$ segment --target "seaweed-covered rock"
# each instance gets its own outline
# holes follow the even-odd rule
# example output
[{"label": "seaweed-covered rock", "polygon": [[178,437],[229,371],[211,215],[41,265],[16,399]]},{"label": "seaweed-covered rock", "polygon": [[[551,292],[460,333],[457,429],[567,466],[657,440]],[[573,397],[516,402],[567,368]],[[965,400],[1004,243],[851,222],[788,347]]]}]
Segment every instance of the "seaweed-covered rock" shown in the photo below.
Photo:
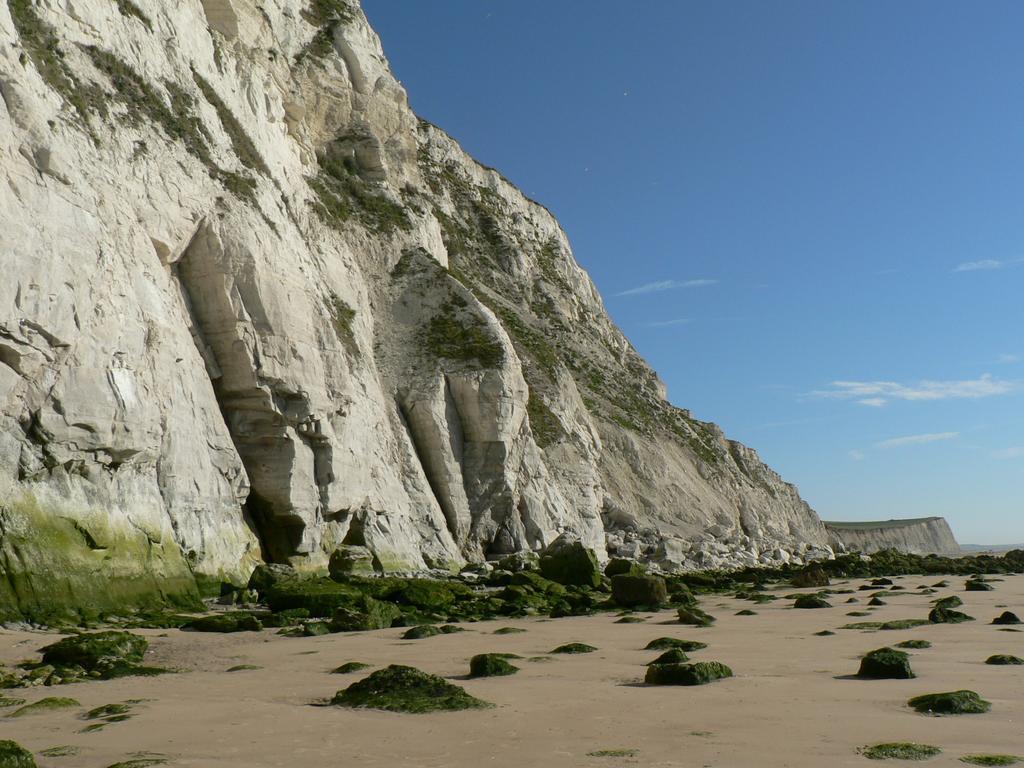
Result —
[{"label": "seaweed-covered rock", "polygon": [[941,754],[941,749],[933,746],[914,743],[884,743],[861,748],[861,754],[866,758],[876,760],[886,760],[890,759],[919,761],[929,759]]},{"label": "seaweed-covered rock", "polygon": [[45,713],[53,711],[81,706],[77,700],[71,698],[61,697],[47,697],[23,706],[8,714],[7,717],[12,718],[17,718]]},{"label": "seaweed-covered rock", "polygon": [[960,762],[971,765],[984,766],[1009,766],[1024,762],[1024,758],[1016,755],[998,754],[989,754],[981,753],[979,754],[971,754],[965,755],[960,758]]},{"label": "seaweed-covered rock", "polygon": [[674,648],[664,652],[646,666],[654,664],[682,664],[690,661],[688,656],[681,648]]},{"label": "seaweed-covered rock", "polygon": [[932,643],[926,640],[918,639],[913,639],[897,643],[895,647],[913,649],[927,649],[932,647]]},{"label": "seaweed-covered rock", "polygon": [[667,586],[671,603],[675,605],[689,606],[693,606],[697,605],[697,599],[692,592],[688,585],[677,579],[672,579],[667,581]]},{"label": "seaweed-covered rock", "polygon": [[246,631],[259,631],[263,629],[261,621],[251,614],[241,612],[237,613],[227,613],[210,615],[198,618],[184,625],[182,629],[200,632],[223,633],[232,633]]},{"label": "seaweed-covered rock", "polygon": [[454,711],[483,708],[491,705],[470,695],[463,689],[437,676],[429,674],[415,668],[401,665],[391,665],[338,692],[331,700],[331,704],[340,706],[377,709],[396,712],[419,713],[438,711]]},{"label": "seaweed-covered rock", "polygon": [[540,558],[537,554],[531,551],[520,551],[506,556],[500,559],[496,565],[496,569],[514,573],[525,570],[538,570]]},{"label": "seaweed-covered rock", "polygon": [[469,675],[471,678],[482,677],[505,676],[514,674],[519,671],[519,668],[509,663],[502,654],[485,653],[472,656],[470,663],[470,671]]},{"label": "seaweed-covered rock", "polygon": [[995,654],[986,659],[985,663],[989,665],[1024,665],[1024,660],[1014,655],[1006,654]]},{"label": "seaweed-covered rock", "polygon": [[20,746],[18,743],[11,740],[0,740],[0,768],[36,768],[36,763],[32,753]]},{"label": "seaweed-covered rock", "polygon": [[594,652],[598,650],[596,647],[582,643],[569,643],[557,647],[549,652],[552,654],[582,654]]},{"label": "seaweed-covered rock", "polygon": [[446,582],[429,579],[407,579],[401,581],[392,589],[387,592],[386,599],[425,611],[436,612],[443,612],[448,610],[459,595],[469,596],[473,592],[466,586],[456,582]]},{"label": "seaweed-covered rock", "polygon": [[717,661],[708,661],[680,664],[655,664],[648,666],[645,678],[646,683],[654,685],[701,685],[725,678],[732,677],[733,673],[729,667]]},{"label": "seaweed-covered rock", "polygon": [[965,582],[965,591],[991,591],[995,588],[989,583],[979,579],[970,579]]},{"label": "seaweed-covered rock", "polygon": [[791,581],[792,585],[801,588],[809,588],[826,587],[830,585],[830,581],[827,573],[818,564],[813,564],[806,567],[795,576]]},{"label": "seaweed-covered rock", "polygon": [[611,577],[612,598],[616,605],[623,607],[636,607],[645,606],[656,607],[668,603],[668,594],[665,580],[659,576],[619,574]]},{"label": "seaweed-covered rock", "polygon": [[833,607],[824,598],[816,594],[799,595],[794,602],[793,607],[799,609],[813,609],[828,608]]},{"label": "seaweed-covered rock", "polygon": [[375,573],[375,565],[373,555],[367,547],[356,545],[341,545],[331,554],[328,567],[329,573],[332,579],[342,579],[354,575],[371,575]]},{"label": "seaweed-covered rock", "polygon": [[148,645],[146,638],[128,632],[111,630],[94,633],[85,633],[66,637],[41,649],[43,663],[58,666],[78,666],[90,671],[121,662],[141,662]]},{"label": "seaweed-covered rock", "polygon": [[963,605],[963,600],[958,596],[953,595],[941,598],[940,598],[933,601],[933,606],[948,609],[960,607]]},{"label": "seaweed-covered rock", "polygon": [[546,578],[535,571],[523,570],[512,575],[509,582],[510,586],[520,586],[541,594],[556,595],[561,596],[567,593],[565,586],[556,582]]},{"label": "seaweed-covered rock", "polygon": [[396,605],[378,600],[365,595],[360,598],[355,607],[341,607],[336,610],[330,624],[331,630],[336,632],[353,631],[366,631],[390,628],[401,615],[401,611]]},{"label": "seaweed-covered rock", "polygon": [[416,640],[431,637],[442,634],[441,629],[434,625],[418,625],[406,630],[402,635],[402,639],[409,640]]},{"label": "seaweed-covered rock", "polygon": [[261,563],[255,568],[248,581],[248,587],[262,595],[276,585],[289,581],[295,581],[300,578],[298,573],[292,565],[267,563]]},{"label": "seaweed-covered rock", "polygon": [[678,619],[680,623],[694,626],[703,627],[711,626],[714,622],[715,618],[706,613],[702,609],[695,607],[681,607],[677,609]]},{"label": "seaweed-covered rock", "polygon": [[755,611],[748,609],[742,609],[734,614],[737,616],[753,616],[758,614]]},{"label": "seaweed-covered rock", "polygon": [[584,545],[581,541],[573,540],[561,536],[548,546],[540,560],[540,570],[543,576],[561,584],[581,586],[593,588],[601,584],[603,575],[595,552]]},{"label": "seaweed-covered rock", "polygon": [[910,679],[915,677],[910,665],[908,653],[888,647],[884,647],[867,653],[861,660],[857,677],[876,679]]},{"label": "seaweed-covered rock", "polygon": [[626,575],[641,576],[646,574],[646,570],[641,564],[629,559],[613,558],[609,562],[605,567],[604,572],[605,576],[611,578],[618,575]]},{"label": "seaweed-covered rock", "polygon": [[310,617],[323,618],[331,617],[339,607],[351,607],[365,595],[359,586],[347,583],[340,583],[328,578],[279,579],[261,593],[271,610],[276,613],[285,610],[302,608],[308,611]]},{"label": "seaweed-covered rock", "polygon": [[872,597],[867,605],[875,607],[888,605],[885,601],[880,598],[876,596],[877,597]]},{"label": "seaweed-covered rock", "polygon": [[495,630],[493,634],[498,635],[504,635],[524,633],[529,630],[517,627],[502,627],[496,630]]},{"label": "seaweed-covered rock", "polygon": [[929,612],[928,619],[931,623],[948,623],[952,624],[973,621],[974,618],[964,613],[938,605]]},{"label": "seaweed-covered rock", "polygon": [[955,691],[930,694],[914,697],[908,701],[908,706],[921,713],[936,714],[977,714],[989,712],[991,703],[983,699],[975,692],[968,690]]},{"label": "seaweed-covered rock", "polygon": [[891,586],[895,583],[889,578],[885,577],[873,579],[870,581],[871,586]]},{"label": "seaweed-covered rock", "polygon": [[699,641],[686,640],[670,637],[660,637],[651,641],[645,646],[644,650],[666,650],[679,649],[686,652],[692,652],[707,648],[707,644]]},{"label": "seaweed-covered rock", "polygon": [[330,671],[335,674],[349,674],[370,668],[371,665],[365,663],[352,661],[354,662],[347,662]]},{"label": "seaweed-covered rock", "polygon": [[1001,615],[995,618],[991,623],[994,625],[1018,625],[1022,623],[1020,618],[1014,613],[1010,611],[1004,611]]}]

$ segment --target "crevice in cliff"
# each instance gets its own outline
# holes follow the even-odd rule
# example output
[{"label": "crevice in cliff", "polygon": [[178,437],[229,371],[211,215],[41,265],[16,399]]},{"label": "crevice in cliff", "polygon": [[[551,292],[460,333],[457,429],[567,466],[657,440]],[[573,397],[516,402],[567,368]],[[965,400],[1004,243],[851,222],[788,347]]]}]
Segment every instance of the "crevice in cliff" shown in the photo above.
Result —
[{"label": "crevice in cliff", "polygon": [[[253,265],[240,266],[247,254],[230,252],[209,225],[202,225],[170,268],[180,288],[193,339],[203,358],[224,423],[249,477],[250,489],[241,511],[252,520],[266,561],[283,562],[311,553],[310,527],[325,506],[331,475],[331,448],[304,392],[293,391],[284,382],[264,376],[257,322],[263,313],[257,284],[245,278],[244,271]],[[318,492],[307,499],[301,492],[315,484]]]}]

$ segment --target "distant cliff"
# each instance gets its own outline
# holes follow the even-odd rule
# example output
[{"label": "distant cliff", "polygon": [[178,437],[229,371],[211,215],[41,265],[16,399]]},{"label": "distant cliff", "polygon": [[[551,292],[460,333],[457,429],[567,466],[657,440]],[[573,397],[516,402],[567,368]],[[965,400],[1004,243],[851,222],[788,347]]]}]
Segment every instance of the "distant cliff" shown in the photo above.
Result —
[{"label": "distant cliff", "polygon": [[891,548],[914,554],[936,554],[952,556],[961,554],[961,550],[946,520],[940,516],[922,518],[864,522],[824,522],[834,547],[840,544],[848,550],[869,553]]}]

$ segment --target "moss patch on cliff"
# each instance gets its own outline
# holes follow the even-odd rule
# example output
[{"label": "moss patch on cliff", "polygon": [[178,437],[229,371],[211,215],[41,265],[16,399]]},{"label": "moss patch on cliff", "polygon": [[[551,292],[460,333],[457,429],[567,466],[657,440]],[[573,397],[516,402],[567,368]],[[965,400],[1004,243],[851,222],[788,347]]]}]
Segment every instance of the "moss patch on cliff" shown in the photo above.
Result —
[{"label": "moss patch on cliff", "polygon": [[152,32],[152,23],[148,16],[131,0],[115,0],[119,11],[124,17],[133,17],[141,21],[148,30]]},{"label": "moss patch on cliff", "polygon": [[331,314],[332,326],[338,339],[350,354],[357,355],[359,351],[352,325],[356,312],[342,299],[331,291],[328,298],[328,308]]},{"label": "moss patch on cliff", "polygon": [[466,300],[453,295],[444,303],[422,331],[420,338],[425,349],[435,357],[458,362],[475,364],[483,368],[499,367],[504,361],[504,351],[482,318],[468,308]]},{"label": "moss patch on cliff", "polygon": [[32,0],[8,0],[8,5],[15,28],[25,49],[25,54],[35,67],[46,84],[69,103],[89,130],[89,117],[92,110],[106,116],[106,106],[101,92],[95,86],[84,84],[75,77],[65,60],[65,54],[52,27],[41,19],[36,11]]},{"label": "moss patch on cliff", "polygon": [[186,609],[201,608],[194,578],[177,545],[171,540],[154,540],[154,535],[128,525],[118,526],[105,511],[84,512],[73,518],[41,506],[32,494],[26,493],[0,507],[0,570],[6,577],[0,581],[0,621],[30,620],[48,625],[97,619],[108,613],[122,615],[133,610],[171,606]]},{"label": "moss patch on cliff", "polygon": [[214,107],[223,128],[231,143],[234,153],[244,167],[266,176],[270,175],[269,170],[254,144],[230,109],[217,93],[210,83],[194,70],[192,73],[194,81],[210,105]]},{"label": "moss patch on cliff", "polygon": [[319,158],[320,169],[316,176],[306,179],[316,198],[313,207],[324,223],[341,232],[353,216],[367,229],[381,235],[390,235],[399,230],[409,231],[412,225],[404,208],[387,197],[381,188],[359,176],[356,170],[337,159],[326,155]]},{"label": "moss patch on cliff", "polygon": [[535,441],[540,448],[546,448],[562,439],[566,434],[559,420],[539,395],[538,396],[531,387],[527,404],[527,411],[531,428]]},{"label": "moss patch on cliff", "polygon": [[313,0],[308,7],[301,12],[302,18],[317,29],[314,35],[295,58],[297,64],[308,59],[316,61],[329,55],[333,49],[333,41],[338,27],[349,24],[355,19],[355,12],[346,0]]}]

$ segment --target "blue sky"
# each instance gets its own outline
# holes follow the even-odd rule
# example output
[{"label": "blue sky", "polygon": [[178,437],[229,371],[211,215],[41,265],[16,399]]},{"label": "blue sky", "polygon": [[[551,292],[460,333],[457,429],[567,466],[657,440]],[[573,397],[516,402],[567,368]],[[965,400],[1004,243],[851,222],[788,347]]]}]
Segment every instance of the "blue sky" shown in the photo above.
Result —
[{"label": "blue sky", "polygon": [[571,237],[577,259],[592,274],[614,319],[667,383],[672,401],[757,449],[827,520],[945,515],[962,543],[1024,543],[1024,45],[1024,3],[989,1],[981,3],[792,0],[745,2],[485,0],[364,0],[364,7],[414,108],[553,211]]}]

